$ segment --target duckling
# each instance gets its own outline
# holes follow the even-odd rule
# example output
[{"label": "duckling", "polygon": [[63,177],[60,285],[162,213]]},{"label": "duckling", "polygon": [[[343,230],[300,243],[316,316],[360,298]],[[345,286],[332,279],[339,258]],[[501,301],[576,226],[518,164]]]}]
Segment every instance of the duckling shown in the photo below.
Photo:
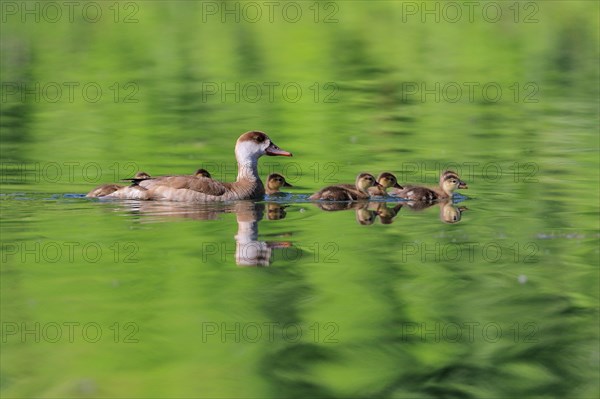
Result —
[{"label": "duckling", "polygon": [[288,183],[283,176],[277,173],[273,173],[268,176],[265,190],[266,194],[271,195],[281,192],[278,190],[282,187],[294,187]]},{"label": "duckling", "polygon": [[377,181],[381,187],[370,187],[368,190],[371,196],[387,196],[387,188],[403,189],[403,187],[398,184],[396,177],[392,173],[388,172],[383,172],[377,177]]},{"label": "duckling", "polygon": [[138,171],[134,176],[135,177],[131,178],[122,179],[122,181],[129,181],[133,184],[131,185],[136,185],[140,182],[144,180],[151,179],[152,177],[147,173],[142,171]]},{"label": "duckling", "polygon": [[324,188],[309,197],[310,200],[344,201],[353,201],[370,198],[369,187],[380,186],[380,184],[376,182],[375,178],[372,174],[366,173],[360,173],[356,178],[355,185],[345,184],[330,186]]},{"label": "duckling", "polygon": [[194,174],[195,177],[200,177],[211,178],[211,174],[205,169],[201,168],[202,169],[198,169]]},{"label": "duckling", "polygon": [[103,197],[107,195],[111,194],[117,191],[118,190],[122,189],[126,186],[115,184],[103,184],[99,186],[98,186],[89,192],[89,193],[85,196],[89,198],[96,197]]},{"label": "duckling", "polygon": [[414,201],[425,202],[430,202],[442,199],[447,199],[452,197],[453,193],[456,189],[468,189],[468,185],[460,179],[457,173],[448,170],[441,173],[439,187],[435,187],[431,188],[419,186],[407,186],[402,189],[394,189],[391,193],[391,195]]}]

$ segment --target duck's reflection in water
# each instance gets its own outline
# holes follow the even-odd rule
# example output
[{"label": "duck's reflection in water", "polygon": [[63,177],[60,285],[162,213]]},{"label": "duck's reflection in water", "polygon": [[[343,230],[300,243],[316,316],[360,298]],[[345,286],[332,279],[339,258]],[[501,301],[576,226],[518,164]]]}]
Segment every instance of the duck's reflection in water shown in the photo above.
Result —
[{"label": "duck's reflection in water", "polygon": [[390,202],[392,203],[370,201],[336,202],[322,201],[324,202],[315,202],[314,204],[321,209],[329,212],[333,211],[354,210],[357,223],[364,225],[373,225],[378,215],[382,224],[391,224],[398,213],[403,206],[403,203],[399,202]]},{"label": "duck's reflection in water", "polygon": [[439,206],[440,209],[439,214],[439,218],[442,222],[452,224],[460,222],[462,217],[462,212],[463,212],[469,209],[464,206],[457,206],[450,198],[445,200],[433,201],[409,201],[405,203],[405,207],[413,211],[422,211],[434,206]]},{"label": "duck's reflection in water", "polygon": [[335,211],[354,210],[357,223],[364,225],[369,225],[373,224],[378,216],[381,224],[392,224],[394,220],[402,208],[405,207],[412,211],[421,211],[434,206],[440,206],[439,218],[442,222],[451,224],[461,222],[462,212],[469,209],[463,206],[457,206],[450,200],[442,200],[440,201],[414,201],[392,202],[361,201],[347,202],[328,202],[326,201],[313,203],[319,208],[327,212]]},{"label": "duck's reflection in water", "polygon": [[[201,220],[217,220],[225,213],[235,213],[238,229],[234,237],[236,242],[235,259],[238,266],[269,266],[275,249],[292,247],[292,243],[288,241],[259,241],[258,236],[258,222],[263,219],[265,212],[265,204],[251,201],[239,201],[228,203],[191,204],[156,201],[129,201],[118,203],[127,206],[132,213],[144,215],[147,221],[165,221],[171,218],[183,218]],[[267,216],[269,220],[276,220],[286,218],[285,206],[273,203],[267,203],[268,212]]]}]

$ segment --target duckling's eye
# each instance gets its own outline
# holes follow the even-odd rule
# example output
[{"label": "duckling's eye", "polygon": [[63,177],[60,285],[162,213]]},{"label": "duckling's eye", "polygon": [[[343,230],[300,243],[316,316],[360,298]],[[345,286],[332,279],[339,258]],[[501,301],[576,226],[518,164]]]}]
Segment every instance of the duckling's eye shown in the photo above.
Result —
[{"label": "duckling's eye", "polygon": [[259,135],[258,135],[254,137],[254,141],[259,142],[257,143],[261,143],[266,139],[263,136]]}]

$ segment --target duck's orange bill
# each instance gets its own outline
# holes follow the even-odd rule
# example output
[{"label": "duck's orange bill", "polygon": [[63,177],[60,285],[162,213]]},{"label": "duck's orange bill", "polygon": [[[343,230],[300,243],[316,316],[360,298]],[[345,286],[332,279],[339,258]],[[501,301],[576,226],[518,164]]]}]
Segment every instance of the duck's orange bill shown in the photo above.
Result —
[{"label": "duck's orange bill", "polygon": [[266,151],[266,155],[271,156],[287,156],[291,157],[292,153],[283,150],[273,143],[271,141],[271,144],[267,147]]}]

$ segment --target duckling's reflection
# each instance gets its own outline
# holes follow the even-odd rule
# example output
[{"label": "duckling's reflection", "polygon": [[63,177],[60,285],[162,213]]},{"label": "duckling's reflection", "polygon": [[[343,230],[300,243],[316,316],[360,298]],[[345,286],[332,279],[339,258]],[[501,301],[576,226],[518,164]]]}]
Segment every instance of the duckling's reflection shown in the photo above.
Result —
[{"label": "duckling's reflection", "polygon": [[456,206],[452,200],[446,199],[447,200],[431,201],[409,201],[405,203],[405,206],[412,211],[421,211],[434,206],[439,206],[440,208],[439,217],[442,222],[452,224],[460,222],[462,217],[462,212],[463,212],[469,209],[463,206]]},{"label": "duckling's reflection", "polygon": [[[189,204],[155,201],[136,201],[128,204],[133,212],[143,214],[155,220],[164,220],[164,218],[186,218],[200,220],[215,220],[225,213],[235,213],[238,227],[237,233],[234,237],[236,242],[235,260],[238,266],[270,266],[274,249],[291,247],[292,243],[288,241],[258,241],[258,222],[264,218],[265,204],[251,201],[238,201],[228,204]],[[269,220],[276,220],[286,218],[285,206],[273,203],[269,203],[267,216]]]},{"label": "duckling's reflection", "polygon": [[314,203],[316,206],[325,211],[330,211],[355,210],[355,215],[357,223],[364,225],[373,225],[378,215],[382,224],[391,224],[398,213],[403,206],[403,203],[397,202],[386,203],[384,202],[367,201],[337,202],[324,201]]},{"label": "duckling's reflection", "polygon": [[449,199],[448,200],[428,201],[379,202],[371,201],[334,202],[326,201],[313,203],[321,209],[328,212],[332,211],[355,210],[356,222],[362,225],[370,225],[374,223],[377,216],[382,224],[391,224],[394,220],[402,208],[405,207],[413,211],[421,211],[436,206],[440,207],[439,217],[442,222],[451,224],[461,222],[462,213],[469,208],[462,206],[457,206]]}]

